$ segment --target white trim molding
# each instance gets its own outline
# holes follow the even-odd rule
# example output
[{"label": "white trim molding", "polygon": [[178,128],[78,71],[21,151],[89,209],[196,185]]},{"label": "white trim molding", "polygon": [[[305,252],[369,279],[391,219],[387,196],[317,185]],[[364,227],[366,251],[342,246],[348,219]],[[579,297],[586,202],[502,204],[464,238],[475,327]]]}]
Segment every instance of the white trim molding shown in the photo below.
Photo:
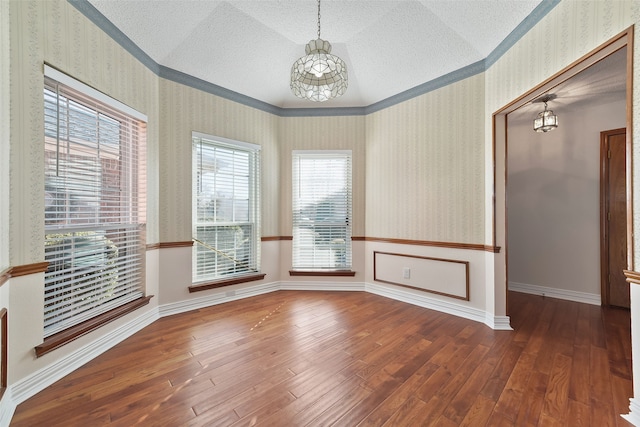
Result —
[{"label": "white trim molding", "polygon": [[633,397],[628,400],[630,400],[629,410],[630,410],[629,414],[623,414],[620,416],[635,426],[640,426],[640,401]]},{"label": "white trim molding", "polygon": [[271,283],[253,285],[245,288],[228,290],[224,288],[216,288],[209,294],[202,297],[161,305],[159,308],[160,317],[164,317],[229,302],[263,294],[276,291],[280,289],[279,285],[276,281]]},{"label": "white trim molding", "polygon": [[434,298],[424,292],[416,291],[398,286],[376,283],[365,283],[365,289],[367,292],[426,308],[487,324],[485,320],[486,316],[485,311],[475,308],[439,299]]},{"label": "white trim molding", "polygon": [[298,281],[288,281],[280,283],[280,290],[292,290],[315,291],[365,291],[365,285],[361,282],[330,282],[310,281],[306,282]]},{"label": "white trim molding", "polygon": [[340,115],[359,115],[370,114],[395,105],[461,80],[476,75],[485,71],[500,58],[557,5],[561,0],[546,0],[541,2],[487,57],[469,65],[429,81],[365,107],[303,108],[281,108],[200,79],[185,73],[167,67],[157,62],[138,46],[87,0],[68,0],[74,7],[151,71],[159,77],[201,90],[266,112],[284,117],[302,117]]},{"label": "white trim molding", "polygon": [[17,405],[13,400],[11,396],[10,386],[5,392],[4,396],[0,402],[0,426],[4,427],[8,427],[10,424]]},{"label": "white trim molding", "polygon": [[601,304],[601,295],[576,291],[561,289],[529,284],[514,282],[509,281],[509,290],[512,291],[566,300],[600,306]]},{"label": "white trim molding", "polygon": [[95,99],[102,103],[136,119],[144,122],[148,122],[148,116],[121,102],[66,74],[56,69],[45,63],[44,66],[44,75],[58,82]]},{"label": "white trim molding", "polygon": [[513,330],[510,324],[510,316],[492,316],[487,312],[487,316],[484,322],[489,327],[494,330]]},{"label": "white trim molding", "polygon": [[0,426],[8,426],[17,406],[26,400],[98,356],[137,332],[159,319],[157,308],[146,312],[100,337],[49,365],[16,382],[8,387],[0,405]]}]

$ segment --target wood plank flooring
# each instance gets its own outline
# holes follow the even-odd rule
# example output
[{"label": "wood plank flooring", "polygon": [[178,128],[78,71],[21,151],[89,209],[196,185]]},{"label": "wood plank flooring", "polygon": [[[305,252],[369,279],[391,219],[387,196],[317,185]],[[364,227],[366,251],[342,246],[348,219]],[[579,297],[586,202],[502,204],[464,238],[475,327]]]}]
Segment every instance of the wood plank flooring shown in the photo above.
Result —
[{"label": "wood plank flooring", "polygon": [[627,413],[632,389],[629,311],[612,309],[517,293],[509,295],[513,331],[493,331],[485,325],[363,292],[313,292],[281,291],[165,318],[164,317],[17,407],[11,426],[357,426],[628,426],[618,414]]}]

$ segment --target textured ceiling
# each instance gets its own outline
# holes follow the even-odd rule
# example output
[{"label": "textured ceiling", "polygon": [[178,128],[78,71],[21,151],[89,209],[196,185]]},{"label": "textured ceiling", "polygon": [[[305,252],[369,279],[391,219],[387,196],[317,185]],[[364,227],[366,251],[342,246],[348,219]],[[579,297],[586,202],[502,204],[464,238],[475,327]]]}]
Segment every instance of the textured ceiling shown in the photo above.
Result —
[{"label": "textured ceiling", "polygon": [[321,6],[321,37],[333,45],[332,53],[341,57],[348,65],[349,87],[342,97],[321,103],[316,103],[295,97],[289,88],[290,70],[294,61],[304,55],[304,48],[308,41],[317,37],[317,2],[311,0],[88,0],[94,7],[159,64],[278,107],[288,108],[311,107],[360,107],[370,105],[486,58],[542,1],[538,0],[387,0],[379,1],[357,0],[323,0]]}]

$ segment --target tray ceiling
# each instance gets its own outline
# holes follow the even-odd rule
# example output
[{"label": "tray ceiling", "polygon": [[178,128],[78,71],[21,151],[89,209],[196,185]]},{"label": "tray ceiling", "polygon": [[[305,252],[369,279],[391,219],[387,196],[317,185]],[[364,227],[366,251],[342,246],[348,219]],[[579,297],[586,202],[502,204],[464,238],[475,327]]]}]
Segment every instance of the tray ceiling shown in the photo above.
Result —
[{"label": "tray ceiling", "polygon": [[321,36],[332,43],[334,53],[347,62],[350,86],[342,97],[321,104],[296,98],[289,89],[290,69],[294,61],[304,55],[304,48],[308,41],[317,37],[317,4],[315,0],[88,0],[94,7],[157,63],[252,98],[283,108],[326,107],[360,107],[370,105],[477,62],[487,57],[542,1],[536,0],[504,0],[412,1],[324,0],[321,4]]}]

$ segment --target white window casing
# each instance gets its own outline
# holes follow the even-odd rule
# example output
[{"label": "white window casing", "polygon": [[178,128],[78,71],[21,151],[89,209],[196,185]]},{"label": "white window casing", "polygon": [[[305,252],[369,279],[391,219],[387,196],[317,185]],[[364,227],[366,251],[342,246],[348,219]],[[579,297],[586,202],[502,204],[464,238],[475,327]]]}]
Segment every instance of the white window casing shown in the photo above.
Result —
[{"label": "white window casing", "polygon": [[48,337],[143,296],[144,276],[146,205],[146,116],[70,77],[46,65],[44,90],[45,208],[45,259],[50,265],[45,273],[44,336]]},{"label": "white window casing", "polygon": [[192,219],[194,240],[193,255],[193,283],[226,279],[260,272],[260,149],[258,145],[192,132],[193,160],[193,175],[192,179],[193,195]]},{"label": "white window casing", "polygon": [[352,178],[351,161],[352,155],[350,150],[338,150],[316,151],[294,150],[292,154],[293,163],[292,170],[293,240],[293,270],[339,271],[351,269]]}]

